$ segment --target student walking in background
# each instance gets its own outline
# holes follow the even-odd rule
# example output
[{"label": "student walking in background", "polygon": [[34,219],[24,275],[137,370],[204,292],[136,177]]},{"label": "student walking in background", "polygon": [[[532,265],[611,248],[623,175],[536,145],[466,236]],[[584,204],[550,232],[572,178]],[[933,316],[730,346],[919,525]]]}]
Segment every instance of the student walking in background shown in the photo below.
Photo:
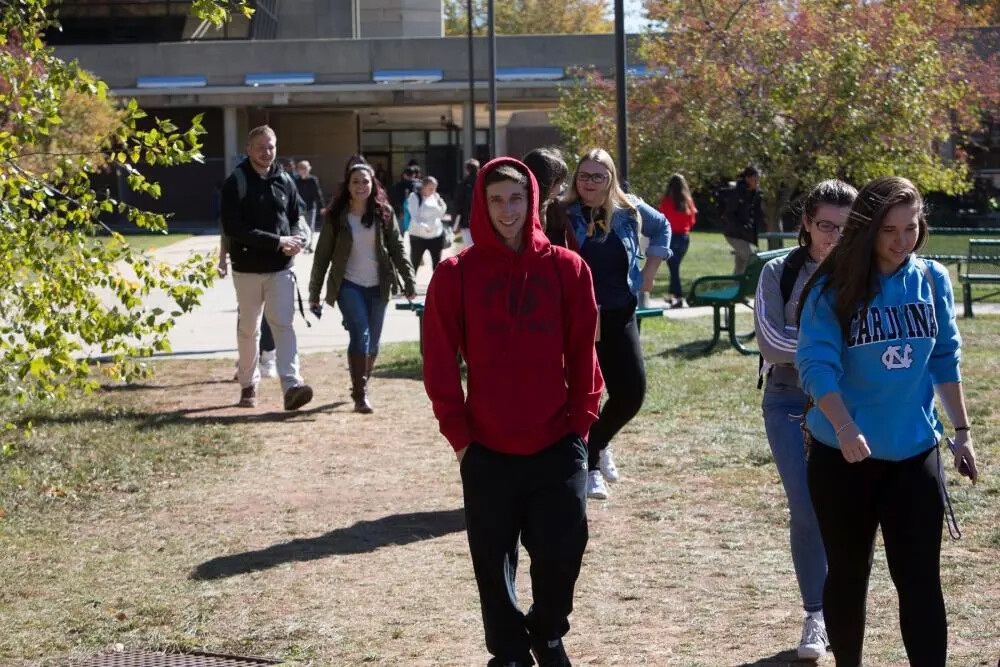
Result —
[{"label": "student walking in background", "polygon": [[431,269],[435,269],[440,261],[446,235],[451,230],[444,225],[442,218],[447,213],[447,206],[437,191],[438,180],[432,176],[426,176],[419,192],[414,192],[409,195],[407,205],[410,217],[409,229],[410,241],[411,263],[415,271],[419,266],[426,251],[431,254]]},{"label": "student walking in background", "polygon": [[465,175],[462,181],[457,186],[455,198],[455,210],[458,217],[457,226],[461,232],[464,246],[468,247],[472,245],[472,240],[469,220],[475,183],[480,165],[479,161],[475,159],[468,159],[464,164]]},{"label": "student walking in background", "polygon": [[755,328],[762,358],[761,377],[764,383],[762,409],[767,437],[786,496],[790,514],[789,530],[792,558],[805,616],[797,652],[799,659],[815,659],[825,655],[828,642],[823,612],[823,591],[827,566],[822,539],[809,493],[802,426],[802,418],[808,398],[801,388],[798,373],[794,366],[798,337],[798,312],[801,293],[805,284],[836,244],[844,228],[857,192],[852,186],[837,180],[828,180],[816,185],[805,198],[797,248],[787,255],[771,260],[763,267],[754,302]]},{"label": "student walking in background", "polygon": [[935,391],[955,430],[955,465],[976,482],[976,462],[959,367],[961,340],[956,324],[952,286],[946,267],[914,256],[929,234],[921,196],[911,182],[899,177],[883,177],[866,184],[859,192],[840,240],[804,288],[799,316],[800,328],[796,362],[804,389],[817,405],[806,414],[807,471],[810,493],[826,551],[828,570],[824,591],[824,611],[831,647],[838,665],[859,665],[862,661],[867,592],[876,534],[881,527],[888,567],[898,595],[900,627],[910,666],[944,667],[947,657],[947,620],[939,575],[944,503],[943,460],[938,446],[945,432],[934,404]]},{"label": "student walking in background", "polygon": [[554,147],[545,147],[531,150],[521,159],[535,177],[540,192],[538,210],[542,226],[550,242],[554,245],[565,247],[567,243],[566,238],[567,223],[565,213],[557,206],[557,199],[564,193],[569,172],[561,151]]},{"label": "student walking in background", "polygon": [[679,308],[684,306],[683,294],[680,276],[680,264],[689,247],[690,241],[690,231],[696,222],[697,211],[690,193],[689,185],[681,174],[674,174],[669,179],[666,191],[660,203],[659,210],[667,219],[671,228],[670,247],[671,255],[667,261],[670,277],[669,293],[671,298],[668,307]]},{"label": "student walking in background", "polygon": [[[476,244],[440,265],[429,285],[423,322],[424,383],[440,428],[459,459],[469,545],[480,598],[490,667],[525,667],[535,664],[556,667],[571,665],[561,638],[568,632],[575,587],[588,537],[586,510],[586,444],[583,439],[595,418],[603,386],[594,348],[597,312],[589,270],[577,254],[549,245],[537,216],[538,189],[528,169],[514,158],[499,158],[483,166],[476,184],[470,222]],[[519,608],[515,583],[520,540],[529,554],[533,603],[526,614]],[[468,368],[468,390],[463,392],[459,354]]]},{"label": "student walking in background", "polygon": [[247,157],[224,182],[221,191],[221,215],[224,233],[229,240],[229,253],[233,267],[233,279],[240,315],[238,323],[238,342],[239,354],[238,377],[241,386],[240,407],[254,407],[257,403],[259,344],[262,313],[266,315],[275,340],[277,367],[284,395],[284,409],[296,410],[312,400],[313,392],[300,376],[296,334],[293,327],[295,280],[291,267],[295,256],[303,249],[305,242],[300,199],[294,181],[275,161],[277,139],[273,130],[265,124],[250,131],[247,142]]},{"label": "student walking in background", "polygon": [[300,197],[305,207],[304,217],[309,233],[309,242],[304,252],[312,252],[315,245],[315,238],[317,231],[316,224],[321,215],[325,200],[318,178],[311,174],[311,164],[305,160],[300,160],[296,166],[297,175],[296,182]]},{"label": "student walking in background", "polygon": [[733,249],[734,255],[734,266],[733,273],[738,275],[744,273],[751,254],[756,251],[759,227],[763,224],[762,197],[760,191],[760,173],[754,166],[748,166],[739,176],[735,189],[730,193],[724,213],[723,227],[724,237]]},{"label": "student walking in background", "polygon": [[[623,192],[618,182],[616,167],[610,155],[603,148],[587,151],[578,164],[566,196],[566,213],[570,226],[566,241],[577,250],[593,274],[595,294],[600,312],[596,348],[607,389],[608,396],[589,434],[589,461],[588,496],[604,500],[609,496],[605,481],[616,482],[619,478],[619,473],[609,446],[612,439],[638,412],[643,403],[646,389],[646,376],[636,317],[639,290],[650,291],[662,260],[669,257],[670,229],[664,216],[638,198]],[[650,239],[645,265],[640,269],[639,234]]]},{"label": "student walking in background", "polygon": [[392,293],[401,292],[411,300],[415,295],[413,269],[406,257],[402,239],[390,204],[370,165],[359,162],[348,165],[344,184],[331,205],[317,245],[309,286],[309,301],[314,313],[321,312],[320,296],[325,278],[326,284],[326,302],[331,306],[339,304],[344,326],[349,333],[348,358],[355,412],[367,414],[373,412],[368,393],[368,385],[378,354],[386,307]]}]

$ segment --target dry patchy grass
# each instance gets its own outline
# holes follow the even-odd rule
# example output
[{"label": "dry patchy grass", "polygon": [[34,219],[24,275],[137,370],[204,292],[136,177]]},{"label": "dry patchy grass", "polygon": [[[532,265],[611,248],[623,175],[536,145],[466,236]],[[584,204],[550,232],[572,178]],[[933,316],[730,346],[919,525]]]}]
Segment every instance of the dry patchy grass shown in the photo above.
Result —
[{"label": "dry patchy grass", "polygon": [[[32,413],[36,432],[2,465],[0,587],[0,663],[46,664],[120,643],[137,648],[187,648],[274,656],[304,664],[471,665],[484,663],[481,619],[463,526],[456,460],[439,435],[420,381],[415,344],[389,348],[373,387],[376,415],[365,417],[349,413],[346,362],[342,354],[308,356],[303,365],[317,398],[300,413],[282,413],[276,381],[264,387],[259,409],[238,411],[230,361],[160,363],[154,383]],[[763,432],[755,383],[756,359],[721,350],[708,357],[693,356],[689,342],[707,336],[709,322],[700,320],[643,324],[651,387],[646,408],[614,443],[624,478],[607,502],[590,505],[591,533],[567,644],[577,664],[711,665],[780,664],[799,638],[798,596],[787,541],[787,511]],[[951,665],[994,664],[1000,651],[1000,544],[998,434],[994,408],[1000,395],[1000,319],[979,318],[962,324],[967,340],[966,379],[983,467],[983,482],[974,491],[951,475],[951,490],[966,537],[944,546],[943,567],[951,629]],[[892,586],[879,556],[869,598],[868,659],[872,665],[904,664]],[[523,600],[530,600],[524,557],[518,584]]]}]

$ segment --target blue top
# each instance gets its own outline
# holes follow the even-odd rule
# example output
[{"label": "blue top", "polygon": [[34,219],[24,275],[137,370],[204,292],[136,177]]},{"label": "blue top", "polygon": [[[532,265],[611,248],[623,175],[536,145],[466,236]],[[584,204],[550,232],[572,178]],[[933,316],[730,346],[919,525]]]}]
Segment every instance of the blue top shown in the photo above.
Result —
[{"label": "blue top", "polygon": [[[860,310],[852,317],[849,337],[845,340],[834,311],[834,292],[819,290],[827,281],[827,275],[819,280],[806,299],[800,324],[796,362],[804,389],[816,401],[831,392],[839,392],[851,416],[867,440],[873,458],[898,462],[936,446],[943,432],[934,404],[934,385],[961,380],[959,368],[961,339],[956,324],[952,286],[947,270],[937,262],[915,259],[912,255],[892,276],[879,275],[879,288],[869,308]],[[809,410],[806,424],[816,440],[837,447],[836,431],[821,410]]]},{"label": "blue top", "polygon": [[[624,246],[628,259],[628,285],[633,294],[638,293],[642,286],[641,270],[639,265],[640,255],[639,239],[640,227],[632,211],[625,208],[616,208],[612,216],[611,231],[616,234]],[[628,195],[630,201],[638,210],[641,221],[641,234],[649,238],[648,255],[665,259],[672,255],[669,247],[671,231],[666,218],[658,211],[636,197]],[[582,202],[578,200],[567,207],[567,213],[577,245],[581,249],[587,239],[586,234],[589,221],[584,215]]]},{"label": "blue top", "polygon": [[[591,270],[596,301],[602,309],[624,309],[635,303],[635,298],[631,292],[628,281],[629,263],[625,248],[618,236],[610,232],[606,234],[598,234],[586,239],[580,249],[580,255]],[[585,216],[589,215],[588,208],[584,207],[583,212]]]}]

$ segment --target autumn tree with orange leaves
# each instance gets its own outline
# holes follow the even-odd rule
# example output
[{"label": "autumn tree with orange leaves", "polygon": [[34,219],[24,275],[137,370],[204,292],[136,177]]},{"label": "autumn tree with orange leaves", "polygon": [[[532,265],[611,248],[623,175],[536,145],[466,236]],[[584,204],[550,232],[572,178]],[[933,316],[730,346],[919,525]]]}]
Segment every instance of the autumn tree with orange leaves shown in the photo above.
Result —
[{"label": "autumn tree with orange leaves", "polygon": [[[697,188],[712,185],[722,177],[733,178],[745,165],[754,164],[763,170],[766,218],[772,230],[793,194],[825,178],[840,177],[859,185],[876,176],[894,174],[911,178],[922,190],[958,193],[969,189],[968,167],[948,141],[977,129],[997,94],[996,48],[991,31],[976,29],[984,23],[981,10],[956,0],[886,0],[878,3],[855,0],[646,0],[647,12],[657,25],[643,39],[641,51],[648,75],[628,80],[630,167],[633,187],[648,197],[658,197],[671,172],[683,172]],[[573,152],[592,145],[615,147],[614,83],[590,73],[566,93],[555,119]]]}]

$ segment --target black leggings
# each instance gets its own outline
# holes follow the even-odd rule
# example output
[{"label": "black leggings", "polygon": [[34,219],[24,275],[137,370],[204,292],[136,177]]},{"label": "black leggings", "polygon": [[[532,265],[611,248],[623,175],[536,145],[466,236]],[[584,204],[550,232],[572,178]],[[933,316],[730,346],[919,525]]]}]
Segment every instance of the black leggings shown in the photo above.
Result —
[{"label": "black leggings", "polygon": [[643,403],[646,390],[646,376],[633,301],[632,306],[622,309],[608,310],[602,309],[600,313],[600,340],[596,344],[596,350],[608,397],[601,408],[598,419],[591,427],[588,440],[589,450],[589,470],[598,470],[601,451],[607,447],[614,436],[637,414]]},{"label": "black leggings", "polygon": [[866,598],[877,529],[881,525],[888,567],[898,595],[901,632],[910,665],[918,667],[944,667],[947,653],[947,622],[940,580],[940,560],[943,514],[939,472],[940,460],[936,447],[902,461],[867,459],[857,463],[847,463],[840,450],[812,440],[807,447],[807,464],[810,493],[827,555],[828,573],[824,589],[824,613],[831,646],[838,667],[855,667],[861,664],[866,611]]},{"label": "black leggings", "polygon": [[415,272],[418,267],[426,250],[431,252],[431,264],[432,270],[436,269],[441,257],[443,240],[441,236],[429,239],[414,236],[411,232],[409,236],[411,253],[411,263]]}]

